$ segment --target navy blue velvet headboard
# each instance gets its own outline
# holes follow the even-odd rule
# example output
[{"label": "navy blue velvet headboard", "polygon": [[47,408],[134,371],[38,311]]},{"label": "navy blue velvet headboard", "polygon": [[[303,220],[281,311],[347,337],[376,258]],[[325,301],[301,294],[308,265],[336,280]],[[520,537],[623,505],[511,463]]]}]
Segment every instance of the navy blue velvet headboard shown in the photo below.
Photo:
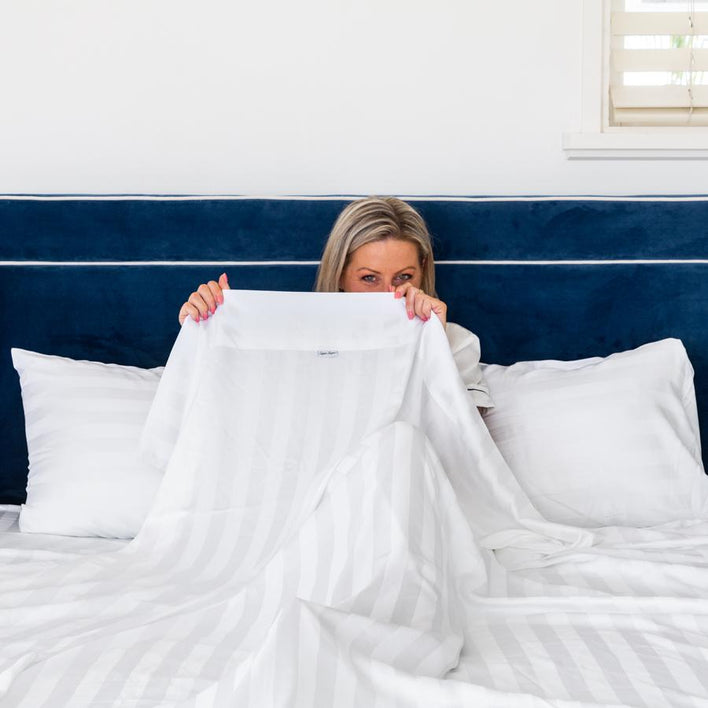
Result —
[{"label": "navy blue velvet headboard", "polygon": [[[164,363],[178,330],[177,309],[197,284],[227,270],[233,288],[311,290],[318,259],[329,229],[347,199],[141,198],[22,198],[0,198],[0,300],[4,320],[0,332],[0,390],[2,397],[0,503],[23,502],[27,465],[20,391],[8,350],[13,346],[54,354],[149,367]],[[448,302],[450,319],[468,327],[480,335],[485,362],[507,364],[520,360],[546,358],[571,359],[612,353],[665,337],[682,338],[696,371],[696,388],[704,441],[708,439],[708,240],[708,199],[477,198],[473,199],[410,199],[427,220],[435,240],[439,295]]]}]

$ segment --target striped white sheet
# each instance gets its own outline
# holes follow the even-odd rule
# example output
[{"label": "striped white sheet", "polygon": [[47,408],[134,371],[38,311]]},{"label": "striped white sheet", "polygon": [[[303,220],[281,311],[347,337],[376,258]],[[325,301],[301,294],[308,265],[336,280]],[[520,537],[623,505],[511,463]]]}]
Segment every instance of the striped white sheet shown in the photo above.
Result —
[{"label": "striped white sheet", "polygon": [[19,532],[18,521],[20,507],[19,505],[0,505],[0,532]]},{"label": "striped white sheet", "polygon": [[[470,407],[439,323],[408,322],[399,302],[385,296],[308,295],[292,296],[230,292],[225,306],[208,323],[185,325],[166,370],[145,430],[146,459],[166,473],[154,508],[136,539],[120,551],[71,560],[48,559],[38,567],[18,552],[0,576],[0,706],[100,706],[586,706],[595,705],[684,706],[708,704],[708,608],[695,592],[706,584],[708,535],[701,524],[652,530],[588,532],[547,523],[530,506],[490,440],[483,422]],[[672,570],[678,557],[686,562],[682,572]],[[505,570],[497,556],[518,570]]]},{"label": "striped white sheet", "polygon": [[89,537],[76,537],[48,534],[21,533],[18,524],[20,505],[0,505],[0,565],[12,562],[25,562],[31,557],[38,561],[42,559],[63,557],[67,559],[77,555],[97,554],[120,549],[127,544],[126,540]]}]

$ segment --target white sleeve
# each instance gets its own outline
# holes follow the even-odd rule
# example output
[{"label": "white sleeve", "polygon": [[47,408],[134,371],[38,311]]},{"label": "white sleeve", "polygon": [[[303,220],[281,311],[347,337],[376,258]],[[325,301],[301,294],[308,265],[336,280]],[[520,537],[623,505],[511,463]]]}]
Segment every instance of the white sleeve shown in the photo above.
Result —
[{"label": "white sleeve", "polygon": [[494,404],[490,396],[489,389],[484,379],[480,365],[480,359],[481,353],[479,339],[475,334],[457,324],[447,323],[446,332],[451,351],[459,372],[476,406],[487,408],[493,408]]}]

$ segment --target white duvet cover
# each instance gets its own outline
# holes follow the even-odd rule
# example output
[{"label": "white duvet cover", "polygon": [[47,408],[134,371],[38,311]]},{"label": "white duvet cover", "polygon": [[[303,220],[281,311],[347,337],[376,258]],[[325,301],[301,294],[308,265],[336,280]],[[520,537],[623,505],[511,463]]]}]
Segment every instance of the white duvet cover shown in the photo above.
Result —
[{"label": "white duvet cover", "polygon": [[20,548],[4,550],[0,581],[0,706],[576,706],[581,705],[708,706],[708,524],[699,520],[650,529],[581,530],[545,522],[525,498],[467,398],[438,321],[408,321],[402,303],[384,295],[329,295],[231,292],[217,314],[205,323],[184,325],[166,368],[144,432],[145,458],[165,475],[156,502],[137,539],[118,551],[41,558]]},{"label": "white duvet cover", "polygon": [[[20,533],[18,519],[21,506],[13,505],[0,505],[0,569],[6,560],[15,562],[18,556],[17,551],[29,551],[37,559],[42,557],[56,559],[60,558],[67,559],[72,556],[81,555],[88,555],[108,551],[116,551],[128,544],[128,540],[90,537],[83,537],[38,533]],[[24,557],[28,558],[30,553],[26,553]]]}]

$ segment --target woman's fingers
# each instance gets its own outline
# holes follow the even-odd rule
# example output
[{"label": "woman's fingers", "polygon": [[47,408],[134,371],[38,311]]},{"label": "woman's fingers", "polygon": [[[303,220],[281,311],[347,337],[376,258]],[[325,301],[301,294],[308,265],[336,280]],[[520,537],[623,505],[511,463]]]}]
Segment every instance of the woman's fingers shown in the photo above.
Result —
[{"label": "woman's fingers", "polygon": [[395,288],[394,293],[394,298],[405,298],[405,304],[408,317],[411,320],[415,315],[415,298],[416,292],[420,292],[420,290],[409,283],[405,283]]},{"label": "woman's fingers", "polygon": [[207,319],[210,313],[215,314],[216,308],[224,302],[223,290],[230,289],[226,273],[222,273],[219,278],[218,282],[213,280],[206,283],[201,284],[196,291],[189,296],[188,301],[183,304],[180,310],[178,318],[181,325],[187,317],[191,317],[197,322]]},{"label": "woman's fingers", "polygon": [[436,315],[441,322],[444,328],[446,324],[447,305],[442,301],[437,299],[431,298],[431,306],[432,310]]},{"label": "woman's fingers", "polygon": [[395,298],[399,298],[404,297],[406,302],[406,309],[410,320],[417,316],[426,322],[434,312],[445,326],[446,322],[446,313],[447,307],[445,303],[425,293],[408,282],[394,289]]},{"label": "woman's fingers", "polygon": [[188,301],[197,311],[199,317],[196,321],[208,319],[209,306],[203,295],[205,284],[199,286],[199,289],[191,294]]},{"label": "woman's fingers", "polygon": [[405,298],[406,302],[406,308],[409,319],[413,319],[416,315],[422,319],[426,319],[423,308],[426,297],[422,290],[408,283],[398,287],[397,292],[401,292]]},{"label": "woman's fingers", "polygon": [[426,321],[430,318],[432,310],[431,298],[420,291],[418,291],[415,296],[414,303],[414,312],[422,320]]},{"label": "woman's fingers", "polygon": [[197,322],[201,321],[200,320],[200,315],[199,311],[195,306],[188,302],[185,302],[182,306],[179,313],[178,319],[181,326],[186,318],[190,317]]},{"label": "woman's fingers", "polygon": [[416,305],[415,307],[416,295],[421,291],[413,286],[409,286],[405,292],[406,308],[409,319],[413,319],[416,314]]},{"label": "woman's fingers", "polygon": [[221,297],[221,290],[215,281],[209,281],[209,283],[203,284],[200,285],[197,291],[198,293],[206,304],[208,312],[212,314],[215,313],[217,304],[217,292]]}]

